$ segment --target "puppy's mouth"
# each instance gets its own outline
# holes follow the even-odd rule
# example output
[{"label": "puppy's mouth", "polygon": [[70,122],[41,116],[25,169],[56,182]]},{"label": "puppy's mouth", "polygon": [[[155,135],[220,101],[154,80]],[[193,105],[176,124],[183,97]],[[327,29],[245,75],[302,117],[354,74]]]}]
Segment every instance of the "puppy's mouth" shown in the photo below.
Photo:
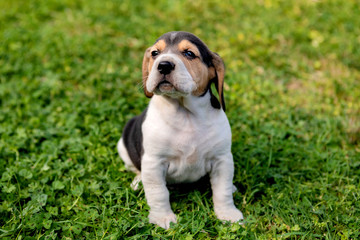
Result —
[{"label": "puppy's mouth", "polygon": [[156,88],[161,92],[174,92],[172,91],[176,90],[173,84],[168,81],[165,79],[161,81],[160,81]]}]

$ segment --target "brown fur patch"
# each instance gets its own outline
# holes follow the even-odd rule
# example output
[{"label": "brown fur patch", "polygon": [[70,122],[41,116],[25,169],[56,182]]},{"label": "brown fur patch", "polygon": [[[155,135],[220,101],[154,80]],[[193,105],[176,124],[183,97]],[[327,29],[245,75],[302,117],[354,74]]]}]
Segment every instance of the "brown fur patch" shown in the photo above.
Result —
[{"label": "brown fur patch", "polygon": [[167,45],[165,41],[163,40],[159,40],[159,41],[155,43],[151,49],[153,50],[151,51],[158,50],[159,52],[163,52],[165,49]]},{"label": "brown fur patch", "polygon": [[186,50],[189,50],[193,52],[195,55],[200,57],[200,52],[199,52],[197,47],[189,41],[185,39],[181,41],[178,45],[178,49],[181,53],[182,52]]},{"label": "brown fur patch", "polygon": [[[208,68],[203,62],[200,53],[197,47],[189,41],[185,39],[180,42],[177,47],[180,54],[180,56],[186,67],[189,72],[194,80],[197,86],[196,90],[191,93],[195,96],[199,96],[203,94],[207,89],[209,82],[210,79],[215,76],[215,72],[213,67]],[[188,50],[193,52],[197,57],[193,59],[189,59],[182,54],[185,50]]]},{"label": "brown fur patch", "polygon": [[146,82],[148,78],[150,72],[149,69],[149,62],[151,58],[150,56],[151,54],[150,52],[151,48],[148,48],[145,52],[144,54],[142,66],[142,82],[144,90],[145,95],[150,98],[153,96],[153,93],[147,91],[146,84]]},{"label": "brown fur patch", "polygon": [[225,105],[223,93],[223,89],[225,72],[225,68],[224,63],[220,56],[218,54],[214,53],[212,55],[212,62],[215,68],[215,70],[217,77],[217,84],[216,82],[217,89],[219,96],[219,100],[222,107],[225,112]]}]

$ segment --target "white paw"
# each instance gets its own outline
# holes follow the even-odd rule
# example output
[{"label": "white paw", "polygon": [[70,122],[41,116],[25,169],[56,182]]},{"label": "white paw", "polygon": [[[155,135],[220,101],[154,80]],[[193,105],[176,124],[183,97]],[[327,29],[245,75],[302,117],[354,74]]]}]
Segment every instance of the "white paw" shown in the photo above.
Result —
[{"label": "white paw", "polygon": [[139,190],[141,179],[141,175],[137,175],[132,182],[130,186],[131,186],[131,188],[135,191]]},{"label": "white paw", "polygon": [[167,229],[170,227],[170,223],[172,222],[175,223],[177,222],[175,214],[171,211],[172,212],[164,213],[156,213],[150,212],[149,217],[149,222],[157,225],[165,229]]},{"label": "white paw", "polygon": [[218,210],[215,209],[215,213],[218,219],[221,220],[225,221],[229,221],[233,223],[237,222],[244,219],[243,216],[243,214],[237,208],[233,207],[231,208],[230,208]]},{"label": "white paw", "polygon": [[232,185],[232,193],[235,193],[237,191],[237,187],[234,185]]}]

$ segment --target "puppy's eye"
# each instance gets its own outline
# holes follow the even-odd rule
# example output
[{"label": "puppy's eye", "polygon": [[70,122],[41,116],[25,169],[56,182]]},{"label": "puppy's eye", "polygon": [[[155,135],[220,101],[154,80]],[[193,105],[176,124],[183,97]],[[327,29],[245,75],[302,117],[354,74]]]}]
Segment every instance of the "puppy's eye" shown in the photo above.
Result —
[{"label": "puppy's eye", "polygon": [[189,50],[185,50],[183,53],[185,56],[191,59],[194,59],[196,56],[193,52]]},{"label": "puppy's eye", "polygon": [[154,58],[156,56],[159,55],[159,51],[155,50],[156,51],[152,51],[151,54]]}]

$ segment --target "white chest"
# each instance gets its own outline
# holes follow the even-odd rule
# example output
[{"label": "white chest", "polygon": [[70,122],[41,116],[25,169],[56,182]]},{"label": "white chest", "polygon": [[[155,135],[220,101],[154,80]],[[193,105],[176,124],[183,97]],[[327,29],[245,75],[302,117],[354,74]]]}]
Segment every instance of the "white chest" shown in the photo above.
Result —
[{"label": "white chest", "polygon": [[167,166],[166,179],[168,183],[191,182],[196,181],[210,171],[213,161],[216,161],[217,157],[223,153],[229,151],[231,147],[231,134],[229,124],[225,114],[222,110],[205,109],[204,114],[184,112],[185,111],[171,111],[174,109],[167,109],[167,111],[158,107],[152,107],[150,104],[146,119],[143,124],[143,142],[144,152],[148,155],[155,161],[163,161]]}]

